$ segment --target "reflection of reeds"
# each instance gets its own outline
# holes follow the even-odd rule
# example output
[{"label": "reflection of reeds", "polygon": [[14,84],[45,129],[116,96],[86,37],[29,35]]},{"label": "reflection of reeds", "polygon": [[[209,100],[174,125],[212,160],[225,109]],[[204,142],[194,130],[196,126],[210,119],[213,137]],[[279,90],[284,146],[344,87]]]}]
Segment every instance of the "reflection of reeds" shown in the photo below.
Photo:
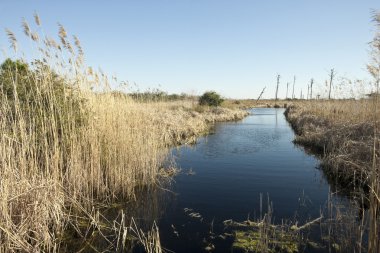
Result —
[{"label": "reflection of reeds", "polygon": [[[63,26],[59,26],[60,45],[53,39],[34,33],[25,20],[23,26],[25,34],[38,46],[42,58],[29,65],[21,61],[8,60],[1,68],[0,73],[0,204],[0,252],[15,251],[57,251],[68,227],[78,227],[77,221],[85,218],[92,224],[98,223],[95,213],[99,203],[109,203],[121,197],[134,197],[137,190],[157,184],[161,166],[165,160],[171,145],[193,141],[197,135],[206,132],[211,122],[222,120],[232,120],[244,117],[246,112],[207,108],[203,113],[195,112],[192,103],[184,101],[173,102],[142,103],[125,96],[119,96],[108,89],[110,82],[105,74],[91,71],[82,65],[83,52],[78,39],[74,38],[74,49]],[[6,30],[12,47],[17,52],[17,40],[12,31]],[[36,26],[40,26],[40,19],[35,15]],[[95,228],[100,230],[100,225]]]},{"label": "reflection of reeds", "polygon": [[[265,212],[263,212],[262,194],[260,196],[260,218],[254,221],[249,219],[242,222],[238,222],[231,220],[224,221],[225,226],[233,231],[235,236],[233,246],[234,248],[248,252],[335,252],[367,252],[366,244],[368,237],[368,213],[362,208],[358,209],[357,202],[351,201],[351,202],[336,196],[336,193],[329,192],[328,199],[324,208],[321,208],[320,216],[309,220],[304,220],[302,225],[300,220],[289,221],[283,220],[277,225],[274,220],[272,205],[269,201]],[[302,204],[306,211],[310,209],[306,205]]]},{"label": "reflection of reeds", "polygon": [[147,253],[162,253],[163,251],[160,242],[159,230],[156,224],[157,223],[154,223],[151,230],[146,233],[137,227],[137,226],[133,221],[133,225],[130,228],[133,233],[137,236],[138,241],[142,244],[144,248]]},{"label": "reflection of reeds", "polygon": [[335,197],[335,193],[329,192],[327,204],[323,212],[324,217],[320,224],[320,238],[321,246],[327,248],[329,252],[366,252],[366,247],[364,240],[368,235],[367,231],[368,225],[368,218],[365,211],[361,206],[359,209],[357,201],[346,201]]},{"label": "reflection of reeds", "polygon": [[[106,251],[121,252],[128,252],[132,251],[134,247],[142,247],[149,250],[152,244],[156,245],[157,249],[161,249],[159,238],[159,231],[155,221],[159,219],[164,213],[167,205],[170,201],[172,194],[160,187],[151,187],[142,190],[138,190],[135,194],[135,199],[131,199],[119,200],[115,203],[111,204],[94,206],[91,212],[81,208],[83,208],[80,203],[76,203],[81,211],[71,215],[70,224],[65,232],[61,246],[61,252],[82,252],[93,251],[102,252]],[[165,183],[162,187],[169,186]]]}]

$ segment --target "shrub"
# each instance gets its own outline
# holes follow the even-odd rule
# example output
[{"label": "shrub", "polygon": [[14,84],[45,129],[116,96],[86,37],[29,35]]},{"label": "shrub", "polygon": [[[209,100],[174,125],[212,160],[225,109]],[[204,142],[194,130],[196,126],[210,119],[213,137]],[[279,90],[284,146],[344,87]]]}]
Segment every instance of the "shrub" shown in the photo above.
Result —
[{"label": "shrub", "polygon": [[199,99],[199,104],[202,105],[215,106],[219,106],[223,101],[223,100],[219,94],[213,91],[208,91],[210,92],[205,92]]}]

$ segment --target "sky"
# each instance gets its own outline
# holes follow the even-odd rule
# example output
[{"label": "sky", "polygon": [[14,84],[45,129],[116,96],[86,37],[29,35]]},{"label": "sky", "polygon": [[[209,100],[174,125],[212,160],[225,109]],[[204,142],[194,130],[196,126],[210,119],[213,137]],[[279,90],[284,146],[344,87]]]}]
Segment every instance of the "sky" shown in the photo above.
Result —
[{"label": "sky", "polygon": [[[338,76],[353,79],[370,79],[366,69],[369,48],[368,44],[374,36],[374,25],[371,21],[372,10],[380,10],[380,0],[316,0],[312,1],[298,0],[285,1],[279,0],[258,1],[250,0],[176,0],[103,1],[87,0],[44,1],[40,0],[0,0],[0,47],[9,50],[9,44],[5,32],[6,28],[12,30],[18,38],[22,36],[21,22],[23,17],[32,24],[35,11],[40,16],[44,33],[52,36],[57,34],[58,29],[57,22],[61,23],[71,35],[78,35],[85,52],[86,65],[100,67],[106,72],[128,82],[133,89],[135,83],[141,90],[157,88],[170,93],[185,93],[200,94],[206,91],[213,90],[228,98],[257,98],[265,86],[264,98],[274,98],[276,85],[276,75],[280,75],[279,97],[286,97],[286,82],[293,84],[293,77],[296,76],[295,95],[299,96],[302,88],[304,94],[312,77],[316,86],[323,87],[331,68],[335,69]],[[20,38],[21,50],[23,42]]]}]

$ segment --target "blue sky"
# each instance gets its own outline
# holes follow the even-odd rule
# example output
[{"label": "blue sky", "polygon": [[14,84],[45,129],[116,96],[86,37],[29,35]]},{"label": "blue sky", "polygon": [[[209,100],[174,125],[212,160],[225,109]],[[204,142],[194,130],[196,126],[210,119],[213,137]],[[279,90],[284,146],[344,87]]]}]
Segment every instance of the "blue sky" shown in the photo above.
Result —
[{"label": "blue sky", "polygon": [[308,1],[302,0],[282,1],[278,0],[260,1],[189,0],[115,1],[83,1],[0,0],[0,47],[9,48],[4,29],[9,28],[21,37],[21,21],[24,16],[31,24],[35,10],[41,18],[44,33],[54,35],[58,32],[57,22],[63,24],[67,31],[78,36],[85,50],[86,62],[89,66],[100,67],[106,72],[130,83],[135,83],[142,89],[159,88],[170,93],[191,92],[199,94],[207,90],[214,90],[226,97],[237,98],[256,98],[263,87],[267,87],[264,98],[274,97],[275,90],[276,74],[281,74],[279,95],[284,97],[286,92],[286,82],[293,82],[293,75],[297,76],[295,96],[299,96],[301,87],[305,93],[308,82],[314,77],[316,85],[323,85],[328,76],[329,69],[335,68],[339,76],[346,76],[352,79],[369,79],[365,66],[368,60],[368,43],[373,36],[374,26],[371,22],[371,10],[380,8],[380,0],[364,0]]}]

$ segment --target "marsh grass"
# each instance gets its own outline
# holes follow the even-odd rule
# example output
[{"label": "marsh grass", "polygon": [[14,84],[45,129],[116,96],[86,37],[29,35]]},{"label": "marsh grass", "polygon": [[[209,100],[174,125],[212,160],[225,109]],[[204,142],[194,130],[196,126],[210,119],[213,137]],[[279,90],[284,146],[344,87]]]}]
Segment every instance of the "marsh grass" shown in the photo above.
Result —
[{"label": "marsh grass", "polygon": [[[32,30],[40,31],[41,21],[36,14],[34,27],[23,21],[24,33],[39,52],[41,58],[28,65],[26,60],[8,60],[3,64],[0,74],[0,132],[0,252],[56,252],[61,250],[67,229],[76,230],[79,236],[84,236],[79,227],[86,223],[90,231],[100,232],[105,229],[101,220],[100,207],[125,199],[137,198],[136,190],[159,185],[163,166],[168,158],[168,151],[171,146],[194,141],[197,136],[206,132],[212,123],[216,121],[241,119],[247,112],[219,108],[213,109],[205,107],[201,114],[193,109],[193,101],[159,102],[137,101],[126,95],[118,95],[110,89],[112,82],[102,71],[96,72],[84,65],[83,49],[77,36],[70,40],[67,32],[63,26],[59,25],[58,41]],[[12,31],[7,30],[7,34],[16,58],[18,54],[18,40]],[[154,228],[151,237],[137,233],[144,242],[150,237],[159,248],[158,230]]]},{"label": "marsh grass", "polygon": [[374,137],[374,124],[376,116],[373,111],[374,106],[380,106],[378,102],[374,105],[374,101],[364,99],[360,100],[315,101],[301,103],[288,109],[286,113],[288,120],[292,125],[297,134],[295,142],[312,147],[320,152],[323,156],[323,165],[326,169],[326,173],[333,173],[338,180],[353,187],[368,185],[369,176],[372,166],[373,143],[379,136]]},{"label": "marsh grass", "polygon": [[379,199],[373,197],[378,195],[378,188],[374,187],[379,179],[378,167],[379,161],[379,136],[377,131],[379,122],[377,113],[380,103],[376,98],[356,100],[332,100],[310,101],[296,104],[286,110],[286,117],[295,130],[296,134],[295,142],[319,151],[322,159],[322,167],[329,180],[349,194],[355,203],[358,213],[350,213],[330,201],[328,205],[328,218],[323,226],[324,233],[328,235],[325,239],[329,242],[328,246],[330,250],[335,247],[340,247],[332,250],[338,252],[371,252],[378,247],[378,239],[376,227],[380,224],[378,215],[365,211],[366,208],[378,210]]},{"label": "marsh grass", "polygon": [[289,99],[283,100],[278,99],[277,101],[273,99],[259,99],[261,100],[253,99],[244,99],[240,100],[230,99],[225,99],[222,104],[223,107],[233,109],[242,109],[263,108],[286,108],[288,105],[296,103],[300,101],[301,100],[293,100]]}]

